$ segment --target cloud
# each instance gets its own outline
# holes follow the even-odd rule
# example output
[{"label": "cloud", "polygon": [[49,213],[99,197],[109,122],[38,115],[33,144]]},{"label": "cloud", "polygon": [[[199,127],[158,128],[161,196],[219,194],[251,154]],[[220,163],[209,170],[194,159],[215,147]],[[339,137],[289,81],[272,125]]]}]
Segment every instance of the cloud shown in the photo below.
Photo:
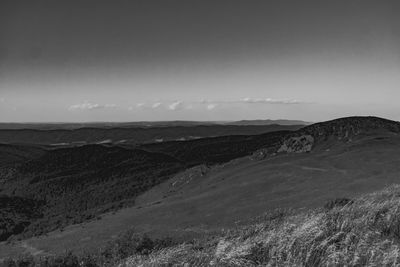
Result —
[{"label": "cloud", "polygon": [[153,106],[150,106],[154,109],[158,108],[163,104],[161,102],[157,102],[151,105]]},{"label": "cloud", "polygon": [[206,107],[207,110],[211,110],[215,109],[218,105],[216,104],[208,104]]},{"label": "cloud", "polygon": [[251,98],[247,97],[242,99],[234,100],[211,100],[203,99],[197,102],[197,103],[209,105],[212,104],[233,104],[237,103],[250,104],[299,104],[304,104],[309,102],[300,101],[295,99],[282,99],[262,98]]},{"label": "cloud", "polygon": [[114,104],[104,104],[92,103],[88,101],[85,101],[85,102],[78,104],[72,105],[67,109],[71,111],[78,110],[86,110],[103,109],[115,108],[118,107]]},{"label": "cloud", "polygon": [[246,98],[227,100],[218,100],[202,99],[195,101],[190,101],[186,102],[178,100],[172,102],[168,101],[164,102],[148,102],[138,103],[135,105],[128,108],[129,110],[140,109],[157,109],[162,108],[168,110],[174,111],[183,110],[198,109],[196,108],[205,109],[209,111],[213,110],[219,106],[224,107],[234,106],[240,104],[278,104],[282,105],[305,104],[310,102],[305,102],[294,99],[284,99],[262,98],[256,98],[244,97]]},{"label": "cloud", "polygon": [[144,103],[139,103],[135,104],[135,106],[129,106],[128,109],[129,110],[131,111],[135,109],[141,109],[146,108],[146,104]]},{"label": "cloud", "polygon": [[1,97],[0,98],[0,103],[4,103],[5,102],[5,98]]},{"label": "cloud", "polygon": [[245,97],[247,98],[244,98],[237,102],[239,102],[253,104],[261,103],[268,104],[300,104],[305,102],[293,99],[286,100],[288,99],[281,99],[263,98],[251,98]]},{"label": "cloud", "polygon": [[183,108],[184,106],[183,102],[181,101],[177,101],[175,102],[174,102],[169,105],[168,104],[168,109],[171,110],[178,110]]},{"label": "cloud", "polygon": [[[177,110],[186,109],[192,109],[193,105],[190,103],[186,104],[185,102],[177,100],[178,101],[170,102],[171,101],[165,102],[144,102],[135,104],[135,106],[132,106],[127,109],[132,110],[136,108],[139,109],[157,109],[162,108],[173,111]],[[192,102],[195,103],[197,102]]]}]

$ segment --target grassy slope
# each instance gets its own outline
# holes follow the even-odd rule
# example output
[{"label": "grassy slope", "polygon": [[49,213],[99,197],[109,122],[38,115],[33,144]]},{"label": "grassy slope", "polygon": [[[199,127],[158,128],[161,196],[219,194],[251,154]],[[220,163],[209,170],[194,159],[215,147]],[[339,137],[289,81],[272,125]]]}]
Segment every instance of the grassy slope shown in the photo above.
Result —
[{"label": "grassy slope", "polygon": [[[99,253],[78,256],[71,254],[65,254],[55,258],[51,257],[46,259],[27,257],[17,265],[13,264],[6,266],[80,266],[85,267],[116,266],[120,267],[147,266],[398,266],[400,259],[400,216],[398,212],[400,205],[400,185],[393,185],[383,190],[351,200],[347,199],[341,199],[330,203],[324,207],[305,212],[295,212],[288,210],[274,210],[256,218],[251,224],[234,228],[227,231],[220,231],[214,235],[207,234],[200,238],[186,242],[177,243],[167,239],[155,240],[128,230]],[[41,252],[25,243],[25,247],[30,248],[36,255]]]},{"label": "grassy slope", "polygon": [[187,243],[156,251],[149,255],[137,255],[124,260],[120,266],[128,267],[135,266],[158,266],[163,265],[186,266],[185,264],[204,266],[214,265],[223,266],[397,266],[400,261],[400,217],[399,213],[400,203],[400,185],[393,185],[384,190],[357,198],[354,202],[350,202],[343,206],[336,206],[329,210],[316,210],[297,214],[271,213],[259,219],[258,223],[230,231],[212,243],[208,242],[203,245]]},{"label": "grassy slope", "polygon": [[[102,220],[92,222],[82,225],[67,227],[63,232],[57,231],[44,236],[27,240],[23,243],[42,251],[59,252],[67,248],[79,249],[94,249],[128,228],[133,227],[141,231],[151,231],[156,235],[168,234],[180,236],[205,233],[232,226],[239,220],[244,221],[248,218],[278,207],[310,208],[320,206],[328,200],[340,197],[353,197],[354,195],[381,189],[386,185],[399,182],[398,174],[400,170],[400,137],[389,134],[375,134],[371,136],[362,136],[350,143],[335,143],[334,147],[318,149],[308,154],[279,155],[260,161],[254,161],[247,158],[239,159],[222,166],[214,168],[202,176],[202,171],[186,172],[154,188],[137,200],[138,206],[122,210],[114,214],[105,215]],[[9,246],[2,244],[0,248],[0,257],[7,255]],[[14,248],[22,245],[16,243]]]}]

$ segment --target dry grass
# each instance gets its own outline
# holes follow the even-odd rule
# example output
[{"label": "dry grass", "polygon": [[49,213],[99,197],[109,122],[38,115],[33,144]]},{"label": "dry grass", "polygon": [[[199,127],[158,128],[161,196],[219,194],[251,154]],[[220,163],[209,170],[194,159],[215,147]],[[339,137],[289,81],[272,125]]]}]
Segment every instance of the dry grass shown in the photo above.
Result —
[{"label": "dry grass", "polygon": [[382,191],[367,195],[346,203],[342,206],[335,206],[328,209],[320,210],[299,214],[290,213],[286,215],[273,216],[269,215],[254,225],[226,232],[224,236],[215,242],[209,242],[205,247],[192,244],[183,244],[154,252],[148,255],[134,256],[125,260],[121,267],[140,266],[300,266],[396,266],[400,264],[400,185],[394,185]]}]

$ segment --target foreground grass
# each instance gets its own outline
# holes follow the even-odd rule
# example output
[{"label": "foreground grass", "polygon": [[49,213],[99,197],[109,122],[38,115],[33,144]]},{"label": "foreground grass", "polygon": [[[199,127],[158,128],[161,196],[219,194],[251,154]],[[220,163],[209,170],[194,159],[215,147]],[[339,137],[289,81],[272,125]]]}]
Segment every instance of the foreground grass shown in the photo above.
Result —
[{"label": "foreground grass", "polygon": [[214,246],[204,247],[187,244],[183,244],[158,251],[146,256],[132,256],[119,266],[153,266],[171,264],[182,265],[186,263],[190,265],[251,266],[264,265],[276,266],[397,266],[400,262],[400,185],[394,185],[384,190],[358,198],[353,201],[338,201],[330,203],[325,209],[299,214],[286,214],[280,211],[267,214],[254,225],[228,232]]},{"label": "foreground grass", "polygon": [[[81,258],[73,263],[62,262],[45,265],[41,263],[23,266],[117,266],[121,267],[142,266],[315,266],[396,266],[400,264],[400,185],[394,185],[381,191],[363,196],[351,201],[344,199],[329,203],[326,208],[299,214],[278,210],[264,215],[259,218],[250,226],[242,227],[222,233],[221,237],[207,238],[183,244],[175,244],[171,242],[160,242],[159,246],[153,241],[145,239],[126,238],[118,244],[114,244],[112,252],[115,256],[112,261],[106,262],[94,257],[89,261]],[[17,264],[12,266],[21,266]]]}]

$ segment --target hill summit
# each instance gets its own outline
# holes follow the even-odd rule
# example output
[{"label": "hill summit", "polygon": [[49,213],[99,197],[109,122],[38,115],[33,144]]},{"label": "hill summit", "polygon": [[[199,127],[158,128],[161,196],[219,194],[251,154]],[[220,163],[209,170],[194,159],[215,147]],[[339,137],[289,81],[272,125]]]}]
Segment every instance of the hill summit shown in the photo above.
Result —
[{"label": "hill summit", "polygon": [[360,137],[372,134],[376,135],[389,134],[395,134],[396,135],[400,133],[400,123],[398,122],[376,117],[369,116],[367,117],[355,116],[353,117],[349,117],[341,118],[325,122],[318,123],[307,126],[285,137],[282,145],[278,150],[278,152],[293,152],[297,153],[306,152],[310,152],[313,148],[319,144],[339,141],[346,142],[350,142]]},{"label": "hill summit", "polygon": [[378,131],[379,132],[389,132],[397,134],[400,133],[400,122],[388,120],[382,118],[369,116],[367,117],[354,117],[349,117],[341,118],[325,122],[317,123],[303,128],[297,131],[298,133],[311,135],[318,141],[326,140],[331,137],[335,137],[340,140],[349,140],[355,136],[362,134],[365,134]]}]

